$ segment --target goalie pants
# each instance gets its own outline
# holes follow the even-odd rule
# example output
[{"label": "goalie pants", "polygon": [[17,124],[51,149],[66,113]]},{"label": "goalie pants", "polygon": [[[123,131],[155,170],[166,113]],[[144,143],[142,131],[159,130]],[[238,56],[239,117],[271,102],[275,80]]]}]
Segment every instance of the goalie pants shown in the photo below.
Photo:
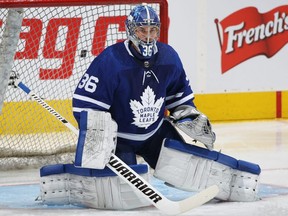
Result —
[{"label": "goalie pants", "polygon": [[128,165],[137,164],[136,154],[140,156],[148,163],[151,168],[155,169],[159,156],[164,138],[168,138],[176,140],[183,141],[183,140],[174,127],[169,121],[165,120],[164,119],[163,123],[157,132],[151,137],[145,141],[129,141],[125,139],[121,138],[117,138],[117,145],[115,154]]}]

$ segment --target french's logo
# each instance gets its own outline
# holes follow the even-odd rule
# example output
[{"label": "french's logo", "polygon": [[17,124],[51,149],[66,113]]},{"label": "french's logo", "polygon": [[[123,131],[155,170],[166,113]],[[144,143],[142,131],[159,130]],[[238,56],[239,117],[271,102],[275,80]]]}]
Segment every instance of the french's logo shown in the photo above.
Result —
[{"label": "french's logo", "polygon": [[288,41],[288,5],[284,5],[276,8],[266,13],[259,13],[258,9],[254,7],[246,7],[231,14],[219,22],[215,20],[217,27],[219,39],[221,47],[221,64],[222,74],[239,64],[249,59],[258,55],[264,55],[269,58],[276,54]]}]

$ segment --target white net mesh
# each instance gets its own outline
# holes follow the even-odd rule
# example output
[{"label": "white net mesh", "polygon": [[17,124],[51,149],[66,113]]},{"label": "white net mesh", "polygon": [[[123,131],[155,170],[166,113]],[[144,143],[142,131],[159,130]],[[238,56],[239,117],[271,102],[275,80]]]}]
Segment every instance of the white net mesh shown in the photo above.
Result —
[{"label": "white net mesh", "polygon": [[[110,4],[108,0],[106,5],[95,5],[75,6],[62,6],[66,2],[62,0],[60,6],[49,6],[41,7],[40,5],[31,7],[25,3],[23,20],[17,47],[13,62],[11,76],[17,76],[32,90],[71,123],[76,127],[77,126],[72,114],[72,105],[71,100],[73,92],[80,78],[94,58],[107,46],[126,38],[124,22],[131,9],[136,4]],[[70,131],[36,102],[30,99],[24,91],[11,85],[6,90],[0,122],[0,169],[5,169],[31,167],[39,167],[46,164],[71,162],[74,158],[74,152],[78,137]],[[10,26],[6,21],[9,8],[4,7],[4,3],[0,0],[0,38],[0,43],[2,43],[3,30]],[[160,13],[161,4],[149,4]],[[22,1],[14,1],[19,5]]]}]

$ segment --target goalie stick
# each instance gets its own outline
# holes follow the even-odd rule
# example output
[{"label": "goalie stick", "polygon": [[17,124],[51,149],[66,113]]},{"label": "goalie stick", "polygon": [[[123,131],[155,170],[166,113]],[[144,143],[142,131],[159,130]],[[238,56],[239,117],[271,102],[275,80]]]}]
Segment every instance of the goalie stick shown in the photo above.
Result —
[{"label": "goalie stick", "polygon": [[[113,153],[107,166],[134,189],[142,194],[150,203],[163,212],[169,215],[174,215],[183,213],[202,205],[207,202],[214,198],[219,192],[219,188],[215,185],[209,187],[190,197],[180,201],[173,201],[168,199],[164,196],[154,187],[147,181],[138,174],[114,154]],[[78,135],[80,131],[77,129],[41,98],[33,92],[24,84],[20,80],[16,78],[14,81],[14,85],[18,87],[26,93],[31,97],[51,114],[53,115],[67,127],[75,134]]]}]

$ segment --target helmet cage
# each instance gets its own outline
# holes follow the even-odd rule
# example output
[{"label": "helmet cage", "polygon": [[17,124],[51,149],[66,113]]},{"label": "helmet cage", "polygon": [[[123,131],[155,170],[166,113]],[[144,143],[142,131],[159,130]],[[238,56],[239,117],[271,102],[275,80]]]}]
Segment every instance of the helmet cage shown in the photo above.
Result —
[{"label": "helmet cage", "polygon": [[[146,5],[139,5],[141,6],[137,6],[132,10],[125,23],[126,25],[126,31],[128,39],[132,42],[141,55],[145,57],[150,57],[154,54],[154,50],[157,50],[156,45],[157,39],[159,38],[160,32],[160,21],[157,14],[156,13],[152,8]],[[144,27],[142,26],[156,27],[158,31],[156,39],[151,39],[149,33],[151,31],[148,31],[148,37],[147,41],[143,41],[137,36],[135,32],[138,27]]]}]

